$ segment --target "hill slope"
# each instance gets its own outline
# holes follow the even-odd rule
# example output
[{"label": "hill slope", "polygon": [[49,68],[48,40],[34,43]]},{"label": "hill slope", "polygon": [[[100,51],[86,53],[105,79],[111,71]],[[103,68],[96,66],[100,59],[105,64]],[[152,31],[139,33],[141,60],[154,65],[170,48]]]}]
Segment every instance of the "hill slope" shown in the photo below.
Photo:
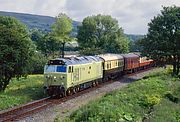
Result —
[{"label": "hill slope", "polygon": [[[45,31],[50,31],[51,29],[51,25],[55,22],[55,18],[54,17],[46,16],[36,15],[28,14],[20,13],[8,12],[0,11],[0,16],[12,16],[16,18],[26,25],[27,25],[29,29],[37,28],[38,29]],[[77,21],[73,21],[73,25],[74,29],[73,32],[77,33],[77,26],[81,24],[81,23]]]}]

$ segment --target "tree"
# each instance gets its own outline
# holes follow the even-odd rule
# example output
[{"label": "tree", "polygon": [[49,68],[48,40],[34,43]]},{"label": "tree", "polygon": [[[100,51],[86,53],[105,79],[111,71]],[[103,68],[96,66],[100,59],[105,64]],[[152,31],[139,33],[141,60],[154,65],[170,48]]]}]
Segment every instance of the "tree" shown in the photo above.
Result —
[{"label": "tree", "polygon": [[0,19],[0,91],[6,90],[5,89],[9,83],[12,77],[16,77],[18,78],[26,74],[30,71],[30,64],[31,58],[34,53],[34,46],[30,38],[29,37],[26,27],[13,17],[9,17],[1,16]]},{"label": "tree", "polygon": [[179,67],[180,61],[180,7],[173,6],[171,7],[163,7],[163,9],[159,15],[153,18],[149,24],[148,25],[149,27],[147,36],[142,40],[141,39],[141,44],[143,47],[143,52],[148,56],[158,61],[165,61],[165,63],[169,63],[173,65],[173,75],[178,75],[180,66]]},{"label": "tree", "polygon": [[62,53],[62,57],[64,57],[65,44],[70,41],[71,41],[70,34],[72,30],[72,20],[65,14],[61,13],[56,17],[56,21],[52,26],[52,32],[51,36],[57,40],[61,45],[62,43],[62,47],[61,49]]},{"label": "tree", "polygon": [[[111,16],[105,15],[98,15],[96,16],[90,16],[85,18],[82,23],[82,26],[79,27],[79,31],[77,36],[79,45],[81,50],[83,51],[80,52],[85,52],[86,54],[90,52],[95,53],[93,54],[100,53],[123,53],[128,52],[128,40],[124,34],[122,28],[119,27],[118,22],[117,20],[112,18]],[[89,52],[85,51],[84,50],[89,50]]]},{"label": "tree", "polygon": [[48,60],[46,59],[48,58],[44,56],[41,52],[37,51],[36,51],[34,55],[33,54],[32,59],[30,63],[31,65],[31,73],[34,74],[43,74],[44,71],[44,67]]},{"label": "tree", "polygon": [[45,55],[47,57],[51,56],[51,54],[54,59],[55,56],[55,52],[58,51],[59,47],[58,45],[59,45],[55,37],[54,39],[51,35],[51,33],[46,33],[41,31],[37,29],[33,29],[32,31],[31,29],[31,37],[32,41],[36,44],[37,48],[38,51],[42,51],[40,52]]},{"label": "tree", "polygon": [[36,44],[37,48],[37,50],[44,52],[45,52],[46,48],[45,50],[46,46],[45,48],[45,43],[44,36],[45,38],[45,33],[44,33],[41,31],[37,29],[32,29],[31,31],[30,29],[31,40]]}]

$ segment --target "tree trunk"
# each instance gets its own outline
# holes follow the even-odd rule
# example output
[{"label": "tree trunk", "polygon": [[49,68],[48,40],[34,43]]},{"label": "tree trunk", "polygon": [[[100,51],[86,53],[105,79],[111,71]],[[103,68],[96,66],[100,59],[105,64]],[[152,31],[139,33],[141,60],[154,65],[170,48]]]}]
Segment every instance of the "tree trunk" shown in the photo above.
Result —
[{"label": "tree trunk", "polygon": [[176,75],[180,74],[179,73],[180,63],[180,56],[178,56],[177,67]]},{"label": "tree trunk", "polygon": [[172,76],[175,76],[177,72],[177,67],[176,56],[174,56],[173,63],[173,71]]},{"label": "tree trunk", "polygon": [[9,78],[6,78],[2,79],[4,78],[0,79],[1,84],[0,82],[0,91],[4,91],[7,86],[9,83],[11,78],[7,77]]},{"label": "tree trunk", "polygon": [[62,45],[62,58],[64,58],[64,57],[65,53],[64,55],[65,46],[65,42],[63,42]]}]

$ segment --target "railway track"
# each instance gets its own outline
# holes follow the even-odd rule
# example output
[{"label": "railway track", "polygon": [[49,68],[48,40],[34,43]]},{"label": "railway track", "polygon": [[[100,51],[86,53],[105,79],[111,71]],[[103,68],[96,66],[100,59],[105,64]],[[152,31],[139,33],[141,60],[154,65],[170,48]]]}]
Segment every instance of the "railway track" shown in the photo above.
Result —
[{"label": "railway track", "polygon": [[[28,116],[47,108],[57,104],[60,104],[68,100],[72,99],[81,95],[89,92],[96,89],[101,87],[105,85],[107,85],[113,82],[113,80],[109,80],[111,81],[105,82],[94,87],[89,88],[76,93],[77,94],[70,95],[72,96],[67,96],[63,98],[59,99],[52,99],[49,97],[45,98],[35,101],[28,103],[24,105],[19,106],[6,111],[0,112],[0,122],[2,122],[15,121]],[[150,69],[141,70],[137,72],[131,74],[127,74],[127,76],[131,76],[135,75],[139,73],[145,72],[145,71],[153,69],[154,68],[148,68]]]},{"label": "railway track", "polygon": [[11,121],[18,119],[27,115],[33,114],[34,113],[45,108],[50,105],[51,102],[49,97],[48,97],[46,98],[45,98],[35,101],[19,106],[6,111],[0,112],[0,122],[4,122]]}]

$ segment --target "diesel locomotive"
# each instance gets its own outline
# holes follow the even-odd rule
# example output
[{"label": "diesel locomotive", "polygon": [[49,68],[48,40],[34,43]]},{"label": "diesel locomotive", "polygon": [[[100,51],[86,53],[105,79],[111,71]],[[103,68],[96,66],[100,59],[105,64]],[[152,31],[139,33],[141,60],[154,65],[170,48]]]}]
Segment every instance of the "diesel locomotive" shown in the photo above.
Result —
[{"label": "diesel locomotive", "polygon": [[100,83],[110,80],[123,75],[123,74],[135,72],[151,66],[154,64],[154,60],[148,60],[148,59],[144,57],[140,57],[140,55],[131,53],[133,54],[105,54],[94,56],[70,57],[72,58],[59,58],[53,59],[48,61],[47,65],[44,68],[44,77],[45,79],[44,84],[44,88],[48,95],[51,96],[64,96],[73,94],[79,91],[80,90],[97,85]]}]

